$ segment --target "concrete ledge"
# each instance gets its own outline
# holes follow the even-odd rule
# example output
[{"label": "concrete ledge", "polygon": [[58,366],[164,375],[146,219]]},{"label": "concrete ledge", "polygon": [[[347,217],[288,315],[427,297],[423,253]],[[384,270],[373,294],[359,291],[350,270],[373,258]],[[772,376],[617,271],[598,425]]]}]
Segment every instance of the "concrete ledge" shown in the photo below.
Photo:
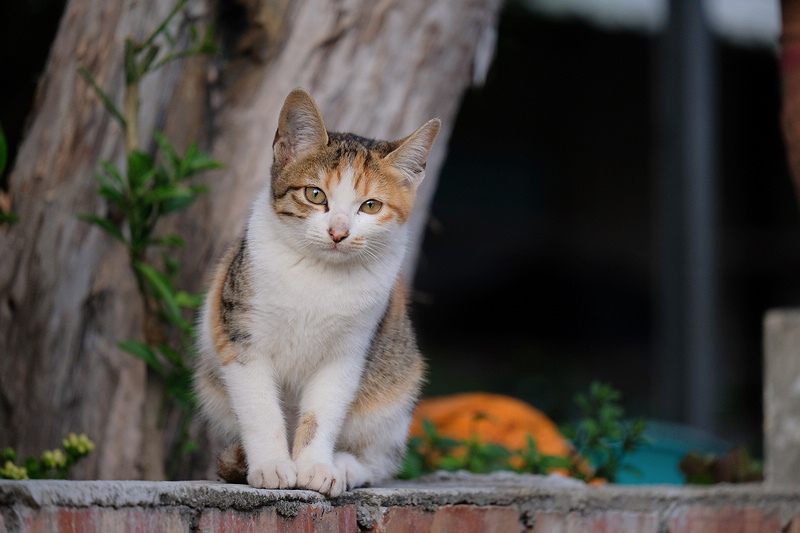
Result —
[{"label": "concrete ledge", "polygon": [[707,488],[610,486],[595,489],[572,479],[500,473],[484,476],[459,473],[437,475],[410,482],[393,482],[377,488],[358,489],[331,500],[311,491],[270,491],[206,481],[168,482],[118,481],[0,481],[0,532],[39,531],[78,532],[143,531],[209,532],[213,531],[360,532],[488,532],[573,533],[633,531],[647,533],[711,532],[800,533],[800,490],[769,488],[759,484]]}]

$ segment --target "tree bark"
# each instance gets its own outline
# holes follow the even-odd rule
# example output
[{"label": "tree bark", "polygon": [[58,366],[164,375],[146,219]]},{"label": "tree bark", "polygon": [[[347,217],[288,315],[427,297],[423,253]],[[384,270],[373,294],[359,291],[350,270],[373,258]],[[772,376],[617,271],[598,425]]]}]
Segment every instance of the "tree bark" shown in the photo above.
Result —
[{"label": "tree bark", "polygon": [[[69,431],[86,432],[97,444],[97,449],[74,473],[78,478],[140,478],[146,374],[143,363],[117,349],[116,341],[139,336],[143,311],[123,247],[75,216],[79,212],[105,213],[105,204],[96,196],[93,175],[101,158],[122,162],[123,134],[75,70],[83,64],[118,102],[123,94],[122,45],[125,35],[144,36],[162,20],[172,4],[154,1],[69,0],[40,87],[36,108],[9,181],[12,209],[22,220],[0,232],[0,443],[32,455],[56,446]],[[190,14],[213,16],[225,49],[218,58],[192,58],[170,66],[147,79],[141,89],[141,140],[158,127],[181,149],[196,139],[227,167],[200,177],[212,190],[188,211],[165,222],[164,228],[180,231],[190,245],[180,254],[183,270],[178,285],[193,291],[201,287],[208,268],[241,228],[253,197],[268,181],[279,106],[291,88],[302,86],[314,96],[330,129],[392,140],[409,134],[428,119],[438,115],[444,124],[428,163],[428,175],[420,191],[415,219],[410,220],[415,241],[404,271],[411,277],[428,210],[462,93],[476,75],[474,58],[490,55],[500,0],[296,0],[222,0],[211,7],[199,2],[190,6]],[[181,471],[183,477],[203,475],[205,465]]]}]

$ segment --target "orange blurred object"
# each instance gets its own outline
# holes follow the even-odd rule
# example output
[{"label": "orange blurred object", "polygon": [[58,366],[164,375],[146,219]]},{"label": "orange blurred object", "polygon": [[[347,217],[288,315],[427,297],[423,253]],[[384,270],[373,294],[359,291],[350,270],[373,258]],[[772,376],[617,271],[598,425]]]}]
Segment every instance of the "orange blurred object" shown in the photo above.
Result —
[{"label": "orange blurred object", "polygon": [[439,436],[461,441],[477,436],[480,442],[498,444],[511,451],[528,449],[527,435],[532,435],[539,452],[545,455],[568,457],[571,453],[571,444],[562,436],[557,427],[546,415],[523,401],[503,395],[475,392],[427,399],[420,401],[413,417],[410,433],[412,437],[424,437],[423,420],[429,420],[434,426]]}]

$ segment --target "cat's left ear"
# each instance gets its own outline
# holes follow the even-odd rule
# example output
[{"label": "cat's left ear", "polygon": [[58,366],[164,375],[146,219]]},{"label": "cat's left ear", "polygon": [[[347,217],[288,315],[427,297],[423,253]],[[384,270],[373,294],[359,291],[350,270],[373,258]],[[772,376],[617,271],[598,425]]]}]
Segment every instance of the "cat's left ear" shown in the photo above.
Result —
[{"label": "cat's left ear", "polygon": [[280,112],[278,128],[273,143],[274,154],[276,161],[283,165],[296,160],[305,153],[325,146],[328,142],[328,136],[320,113],[312,97],[303,88],[296,88],[288,95]]},{"label": "cat's left ear", "polygon": [[409,136],[396,142],[398,146],[383,159],[390,165],[401,172],[407,181],[407,184],[415,188],[421,183],[424,177],[426,164],[433,142],[441,127],[441,121],[437,119],[431,119]]}]

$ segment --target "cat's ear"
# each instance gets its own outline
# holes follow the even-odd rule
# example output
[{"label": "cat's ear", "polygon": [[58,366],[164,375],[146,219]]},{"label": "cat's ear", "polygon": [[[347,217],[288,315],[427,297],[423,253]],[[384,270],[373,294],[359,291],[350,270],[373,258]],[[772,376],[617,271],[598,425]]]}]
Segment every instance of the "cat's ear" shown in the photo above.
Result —
[{"label": "cat's ear", "polygon": [[304,89],[296,88],[287,96],[280,113],[278,126],[273,144],[274,155],[277,162],[283,165],[293,161],[305,153],[324,146],[328,143],[328,136],[320,113],[312,97]]},{"label": "cat's ear", "polygon": [[440,119],[431,119],[409,136],[396,142],[397,147],[383,159],[400,172],[407,179],[407,184],[416,188],[422,181],[424,177],[426,164],[433,142],[441,127]]}]

